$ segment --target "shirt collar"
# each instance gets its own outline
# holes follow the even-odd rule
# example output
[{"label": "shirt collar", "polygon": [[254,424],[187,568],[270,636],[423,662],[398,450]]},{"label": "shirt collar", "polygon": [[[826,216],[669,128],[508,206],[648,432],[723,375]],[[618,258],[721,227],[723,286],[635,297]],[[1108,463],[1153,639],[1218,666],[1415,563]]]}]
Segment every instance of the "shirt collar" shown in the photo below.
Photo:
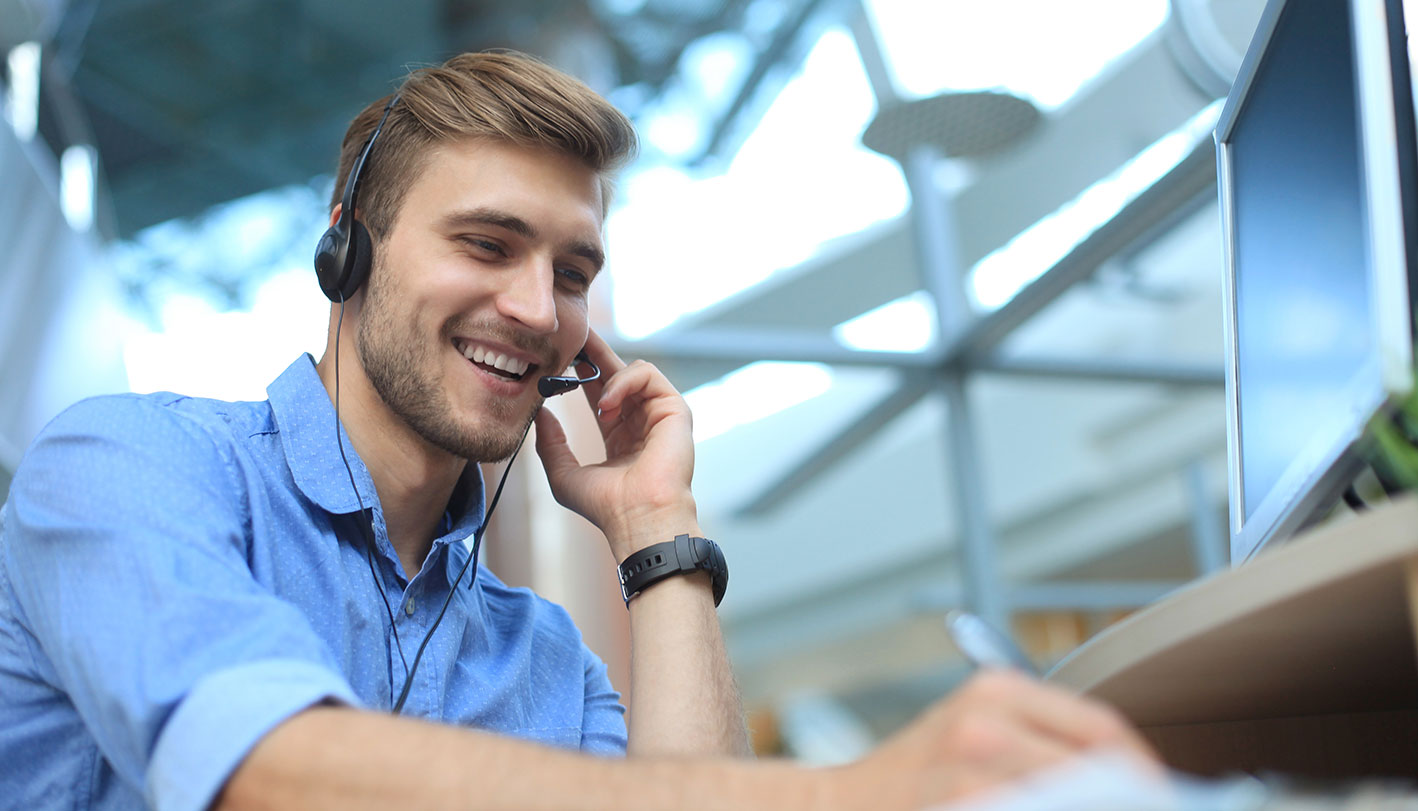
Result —
[{"label": "shirt collar", "polygon": [[[342,425],[339,429],[349,467],[348,472],[334,436],[335,414],[333,404],[318,374],[312,357],[305,352],[268,386],[267,393],[286,459],[297,487],[304,496],[332,514],[354,513],[361,506],[349,482],[352,473],[366,508],[374,507],[377,496],[367,469],[359,457]],[[440,534],[459,537],[468,537],[482,525],[484,493],[479,465],[469,461],[453,492]]]}]

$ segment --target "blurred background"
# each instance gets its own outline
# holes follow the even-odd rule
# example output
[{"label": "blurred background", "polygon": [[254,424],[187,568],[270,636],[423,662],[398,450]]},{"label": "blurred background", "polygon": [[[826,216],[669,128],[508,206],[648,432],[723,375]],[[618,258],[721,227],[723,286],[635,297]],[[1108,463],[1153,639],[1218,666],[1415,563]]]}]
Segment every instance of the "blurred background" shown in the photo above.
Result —
[{"label": "blurred background", "polygon": [[[227,399],[265,399],[264,387],[301,352],[322,353],[327,305],[312,276],[311,253],[324,227],[338,143],[352,115],[414,68],[466,50],[505,46],[533,53],[580,77],[629,114],[642,134],[641,157],[622,174],[607,226],[608,268],[596,292],[594,321],[624,355],[654,360],[687,395],[695,414],[701,525],[724,546],[733,573],[721,616],[759,750],[830,764],[856,756],[964,678],[966,667],[944,634],[943,612],[964,605],[1013,630],[1036,663],[1046,667],[1118,618],[1227,562],[1220,237],[1211,131],[1264,3],[1259,0],[348,0],[0,0],[5,125],[0,127],[0,495],[42,424],[78,398],[103,392],[168,390]],[[552,501],[533,454],[524,455],[489,535],[489,564],[504,578],[567,604],[626,692],[627,621],[603,541]],[[555,402],[588,457],[595,432],[583,401]]]}]

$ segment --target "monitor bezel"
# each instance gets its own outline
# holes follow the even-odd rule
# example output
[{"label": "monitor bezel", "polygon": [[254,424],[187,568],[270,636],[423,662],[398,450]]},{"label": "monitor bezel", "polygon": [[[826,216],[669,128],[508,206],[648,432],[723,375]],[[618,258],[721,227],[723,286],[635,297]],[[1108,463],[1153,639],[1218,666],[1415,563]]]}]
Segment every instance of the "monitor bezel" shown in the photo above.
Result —
[{"label": "monitor bezel", "polygon": [[[1411,0],[1403,0],[1401,17],[1390,0],[1347,0],[1353,31],[1364,195],[1369,253],[1370,309],[1375,316],[1374,355],[1357,373],[1344,399],[1349,405],[1342,424],[1327,424],[1293,459],[1247,520],[1240,442],[1235,256],[1236,246],[1231,138],[1278,23],[1290,3],[1306,0],[1272,0],[1266,6],[1216,127],[1219,196],[1224,252],[1223,306],[1231,551],[1233,566],[1245,562],[1276,538],[1283,538],[1297,530],[1363,468],[1356,449],[1372,414],[1394,405],[1413,389],[1413,329],[1409,296],[1408,237],[1401,166],[1395,75],[1405,75],[1411,60],[1406,52],[1401,72],[1393,59],[1396,47],[1393,26],[1412,20]],[[1414,88],[1409,80],[1407,113],[1411,118]]]}]

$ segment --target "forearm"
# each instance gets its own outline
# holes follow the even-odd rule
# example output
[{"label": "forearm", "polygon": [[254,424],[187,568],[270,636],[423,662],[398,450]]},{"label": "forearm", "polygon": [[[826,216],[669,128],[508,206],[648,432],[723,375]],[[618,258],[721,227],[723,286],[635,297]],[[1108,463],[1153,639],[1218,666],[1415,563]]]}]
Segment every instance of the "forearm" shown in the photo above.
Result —
[{"label": "forearm", "polygon": [[674,577],[654,585],[631,600],[631,686],[628,725],[630,754],[634,756],[671,754],[751,756],[740,699],[725,649],[707,573]]},{"label": "forearm", "polygon": [[[629,604],[631,640],[631,681],[628,706],[629,755],[660,755],[751,756],[742,706],[725,647],[708,574],[702,572],[663,579],[633,596]],[[682,533],[702,535],[692,508],[638,522],[631,531],[610,540],[618,562],[630,553]]]},{"label": "forearm", "polygon": [[[604,464],[582,465],[571,451],[558,419],[546,408],[538,413],[536,446],[557,501],[584,516],[604,532],[618,564],[635,553],[683,534],[701,535],[691,486],[694,451],[689,410],[682,397],[654,366],[639,360],[626,366],[593,330],[587,338],[586,353],[605,370],[605,379],[586,384],[587,401],[595,408],[607,456]],[[732,677],[707,575],[675,576],[648,586],[631,600],[631,678],[629,708],[629,748],[632,755],[750,755],[741,703]]]},{"label": "forearm", "polygon": [[263,738],[234,773],[215,807],[224,811],[248,809],[383,809],[391,807],[481,809],[666,809],[806,809],[823,807],[836,793],[828,789],[835,773],[803,769],[786,763],[715,759],[650,758],[625,760],[587,756],[484,733],[341,708],[315,708],[293,717]]}]

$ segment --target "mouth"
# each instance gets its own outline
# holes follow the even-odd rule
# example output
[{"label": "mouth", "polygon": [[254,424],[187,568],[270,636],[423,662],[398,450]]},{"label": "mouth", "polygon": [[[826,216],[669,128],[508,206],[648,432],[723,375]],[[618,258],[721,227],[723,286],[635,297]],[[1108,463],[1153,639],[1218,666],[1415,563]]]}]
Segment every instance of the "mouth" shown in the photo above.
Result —
[{"label": "mouth", "polygon": [[453,342],[454,348],[459,352],[471,363],[483,371],[508,381],[520,381],[526,379],[538,368],[538,364],[499,351],[467,339],[455,338]]}]

